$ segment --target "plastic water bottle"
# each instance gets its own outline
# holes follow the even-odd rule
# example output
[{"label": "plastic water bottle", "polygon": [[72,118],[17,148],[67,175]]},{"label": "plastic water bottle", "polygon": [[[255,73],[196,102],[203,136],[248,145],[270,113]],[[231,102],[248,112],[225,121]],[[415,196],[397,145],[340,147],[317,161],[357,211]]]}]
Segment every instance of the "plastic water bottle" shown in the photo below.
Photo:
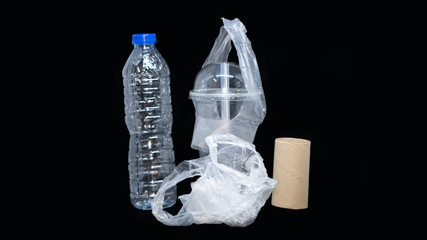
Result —
[{"label": "plastic water bottle", "polygon": [[[171,136],[172,120],[173,122],[172,113],[170,89],[170,72],[167,64],[155,46],[156,42],[156,34],[133,34],[132,41],[134,48],[123,69],[125,104],[125,121],[130,134],[130,141],[128,157],[130,186],[130,196],[132,205],[138,209],[151,210],[151,201],[157,192],[165,177],[171,173],[175,166],[173,144]],[[165,195],[164,204],[164,208],[174,205],[176,201],[176,187],[168,190]]]}]

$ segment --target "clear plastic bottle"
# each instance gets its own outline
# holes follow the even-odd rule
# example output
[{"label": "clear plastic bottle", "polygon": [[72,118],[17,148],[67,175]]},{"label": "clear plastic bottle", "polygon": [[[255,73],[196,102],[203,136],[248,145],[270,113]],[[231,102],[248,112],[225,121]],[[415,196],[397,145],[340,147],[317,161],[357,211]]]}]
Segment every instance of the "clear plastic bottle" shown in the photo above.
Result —
[{"label": "clear plastic bottle", "polygon": [[[171,136],[172,120],[173,122],[170,89],[170,72],[167,64],[155,46],[156,42],[156,34],[133,34],[132,41],[134,48],[125,65],[123,70],[125,103],[125,119],[130,135],[129,155],[128,156],[129,164],[130,196],[133,206],[139,209],[147,210],[151,210],[151,201],[157,192],[165,177],[171,173],[175,166],[173,144]],[[174,205],[176,201],[176,187],[168,190],[165,195],[164,204],[164,208]]]}]

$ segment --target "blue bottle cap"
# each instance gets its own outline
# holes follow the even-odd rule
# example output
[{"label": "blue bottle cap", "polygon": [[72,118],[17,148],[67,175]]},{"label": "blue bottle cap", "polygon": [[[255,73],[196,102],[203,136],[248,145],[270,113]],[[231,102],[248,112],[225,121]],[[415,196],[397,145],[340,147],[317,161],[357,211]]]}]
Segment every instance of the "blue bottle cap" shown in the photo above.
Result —
[{"label": "blue bottle cap", "polygon": [[133,34],[132,39],[132,44],[140,45],[147,44],[152,44],[156,43],[156,35],[153,33],[148,33],[144,34]]}]

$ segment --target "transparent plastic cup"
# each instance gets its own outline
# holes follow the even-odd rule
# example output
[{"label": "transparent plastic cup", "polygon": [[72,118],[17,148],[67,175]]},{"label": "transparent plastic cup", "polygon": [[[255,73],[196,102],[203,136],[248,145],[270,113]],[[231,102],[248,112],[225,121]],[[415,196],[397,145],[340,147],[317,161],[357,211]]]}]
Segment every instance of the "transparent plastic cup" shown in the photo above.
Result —
[{"label": "transparent plastic cup", "polygon": [[197,113],[197,117],[208,119],[232,120],[239,112],[242,104],[248,96],[248,92],[245,86],[239,65],[235,63],[223,62],[219,63],[212,63],[207,65],[201,69],[196,78],[193,90],[190,91],[190,97],[194,102]]},{"label": "transparent plastic cup", "polygon": [[196,77],[193,90],[191,90],[189,98],[193,100],[196,112],[196,119],[191,147],[194,149],[199,150],[200,156],[206,156],[208,153],[208,149],[204,139],[210,135],[216,133],[230,133],[235,135],[246,141],[253,142],[257,127],[252,119],[256,97],[256,93],[249,93],[243,78],[241,70],[238,64],[227,62],[217,62],[211,63],[203,67],[199,72]]}]

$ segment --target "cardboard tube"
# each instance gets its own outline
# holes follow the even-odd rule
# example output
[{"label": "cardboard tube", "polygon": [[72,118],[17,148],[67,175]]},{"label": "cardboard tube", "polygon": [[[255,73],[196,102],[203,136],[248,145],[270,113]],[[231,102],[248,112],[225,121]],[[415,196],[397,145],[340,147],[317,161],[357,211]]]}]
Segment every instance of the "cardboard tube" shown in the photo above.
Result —
[{"label": "cardboard tube", "polygon": [[276,138],[275,141],[274,158],[273,175],[273,179],[277,180],[277,184],[272,193],[272,205],[278,207],[292,209],[304,209],[308,207],[309,170],[310,158],[310,141],[304,139],[292,138]]}]

